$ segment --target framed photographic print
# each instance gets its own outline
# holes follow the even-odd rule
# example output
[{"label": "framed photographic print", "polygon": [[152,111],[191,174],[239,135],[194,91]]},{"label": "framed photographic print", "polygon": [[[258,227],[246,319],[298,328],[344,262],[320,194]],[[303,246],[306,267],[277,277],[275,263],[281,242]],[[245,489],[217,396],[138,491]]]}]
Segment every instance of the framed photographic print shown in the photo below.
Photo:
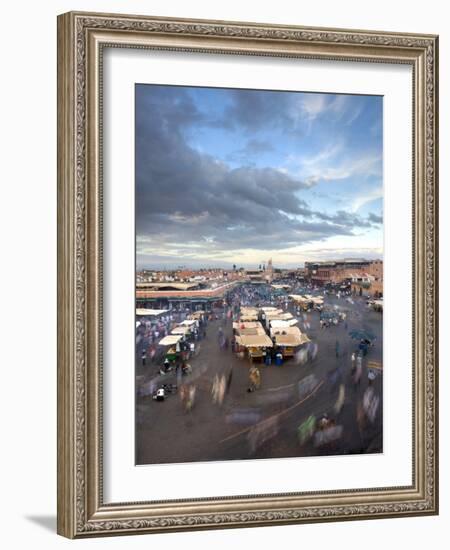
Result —
[{"label": "framed photographic print", "polygon": [[437,325],[437,159],[438,73],[437,36],[70,12],[58,17],[58,533],[73,538],[93,536],[436,514],[438,510]]}]

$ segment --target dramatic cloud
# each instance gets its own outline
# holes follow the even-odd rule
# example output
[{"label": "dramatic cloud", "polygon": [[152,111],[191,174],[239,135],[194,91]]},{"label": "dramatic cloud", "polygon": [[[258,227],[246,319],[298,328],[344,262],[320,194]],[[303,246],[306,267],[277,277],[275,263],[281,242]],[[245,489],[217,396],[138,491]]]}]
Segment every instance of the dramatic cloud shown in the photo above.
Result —
[{"label": "dramatic cloud", "polygon": [[371,212],[368,216],[368,220],[374,224],[382,224],[383,222],[383,217],[379,215],[377,215]]},{"label": "dramatic cloud", "polygon": [[[260,155],[275,155],[275,147],[266,137],[267,132],[279,132],[301,126],[297,113],[293,116],[293,104],[300,99],[295,94],[233,90],[209,91],[202,96],[198,89],[192,94],[188,88],[138,85],[136,89],[136,222],[138,263],[154,266],[174,262],[196,265],[219,265],[230,261],[234,256],[251,255],[249,251],[280,251],[303,245],[326,241],[329,237],[358,235],[379,225],[381,219],[375,212],[365,217],[354,211],[332,208],[322,209],[312,206],[309,191],[312,181],[284,170],[275,162],[260,165]],[[333,111],[337,100],[318,93],[316,99],[304,101],[308,119],[319,117],[322,111]],[[335,146],[329,154],[317,152],[309,156],[313,167],[336,154],[341,147]],[[254,136],[244,136],[252,130]]]}]

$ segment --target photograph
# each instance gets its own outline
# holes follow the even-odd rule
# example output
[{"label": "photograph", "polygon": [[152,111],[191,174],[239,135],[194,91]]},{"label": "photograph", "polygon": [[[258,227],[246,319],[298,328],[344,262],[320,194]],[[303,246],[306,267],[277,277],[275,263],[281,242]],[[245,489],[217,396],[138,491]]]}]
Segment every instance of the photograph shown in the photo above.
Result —
[{"label": "photograph", "polygon": [[57,435],[57,533],[68,538],[77,538],[363,520],[435,515],[439,513],[438,239],[438,70],[439,36],[426,24],[420,33],[401,26],[375,30],[344,19],[329,27],[292,19],[265,22],[237,19],[68,11],[58,16],[57,79],[57,237]]},{"label": "photograph", "polygon": [[288,90],[247,89],[135,83],[135,310],[135,464],[142,465],[383,453],[383,96]]}]

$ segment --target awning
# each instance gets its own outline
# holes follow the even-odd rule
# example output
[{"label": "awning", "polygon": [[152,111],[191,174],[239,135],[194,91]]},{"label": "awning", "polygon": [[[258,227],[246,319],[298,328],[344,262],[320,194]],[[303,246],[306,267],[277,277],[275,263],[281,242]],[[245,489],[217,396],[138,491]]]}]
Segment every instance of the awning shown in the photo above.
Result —
[{"label": "awning", "polygon": [[255,347],[255,348],[262,347],[273,347],[273,344],[271,340],[266,334],[250,335],[240,335],[236,336],[236,342],[241,345],[248,348]]},{"label": "awning", "polygon": [[288,296],[294,300],[294,301],[302,303],[311,301],[310,299],[302,295],[298,295],[292,294]]},{"label": "awning", "polygon": [[136,316],[157,316],[167,312],[170,310],[160,309],[153,309],[140,308],[136,309]]},{"label": "awning", "polygon": [[274,320],[288,320],[293,319],[293,315],[291,313],[287,312],[283,312],[279,313],[275,313],[271,314],[267,313],[266,318],[272,322]]},{"label": "awning", "polygon": [[192,326],[197,324],[197,321],[192,319],[187,319],[180,323],[181,326],[188,326],[186,327]]},{"label": "awning", "polygon": [[238,334],[241,335],[265,335],[266,333],[263,327],[261,325],[259,326],[238,329]]},{"label": "awning", "polygon": [[238,330],[242,328],[253,328],[261,326],[261,323],[258,321],[248,321],[246,322],[233,322],[233,329]]},{"label": "awning", "polygon": [[272,284],[271,286],[276,289],[278,290],[285,289],[289,289],[291,286],[292,285],[284,284]]},{"label": "awning", "polygon": [[176,326],[171,332],[171,334],[176,335],[184,335],[188,333],[189,331],[189,327],[183,326]]},{"label": "awning", "polygon": [[274,319],[270,321],[270,326],[274,329],[289,327],[296,325],[299,321],[296,319],[290,319],[286,320],[280,319]]},{"label": "awning", "polygon": [[299,334],[292,334],[294,333],[286,334],[275,334],[275,342],[277,346],[284,347],[296,347],[301,345],[310,341],[306,334],[303,334],[299,332]]},{"label": "awning", "polygon": [[271,334],[275,339],[275,343],[280,346],[296,347],[310,341],[306,334],[302,333],[299,328],[294,326],[289,327],[271,328]]},{"label": "awning", "polygon": [[256,321],[258,320],[258,316],[256,315],[241,315],[240,320],[245,323],[250,321]]},{"label": "awning", "polygon": [[241,316],[258,316],[258,310],[257,308],[249,307],[241,307],[240,312]]},{"label": "awning", "polygon": [[163,338],[159,341],[159,345],[164,346],[169,346],[174,345],[180,341],[182,337],[182,335],[168,335]]}]

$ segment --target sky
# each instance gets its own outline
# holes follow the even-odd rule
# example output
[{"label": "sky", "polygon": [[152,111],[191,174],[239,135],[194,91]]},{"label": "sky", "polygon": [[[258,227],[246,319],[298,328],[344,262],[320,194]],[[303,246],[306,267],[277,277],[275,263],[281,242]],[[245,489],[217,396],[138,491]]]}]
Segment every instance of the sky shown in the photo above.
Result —
[{"label": "sky", "polygon": [[137,84],[135,89],[136,203],[136,268],[162,269],[216,267],[255,267],[271,258],[275,267],[298,267],[309,261],[359,257],[383,258],[382,97],[355,95],[191,87]]}]

